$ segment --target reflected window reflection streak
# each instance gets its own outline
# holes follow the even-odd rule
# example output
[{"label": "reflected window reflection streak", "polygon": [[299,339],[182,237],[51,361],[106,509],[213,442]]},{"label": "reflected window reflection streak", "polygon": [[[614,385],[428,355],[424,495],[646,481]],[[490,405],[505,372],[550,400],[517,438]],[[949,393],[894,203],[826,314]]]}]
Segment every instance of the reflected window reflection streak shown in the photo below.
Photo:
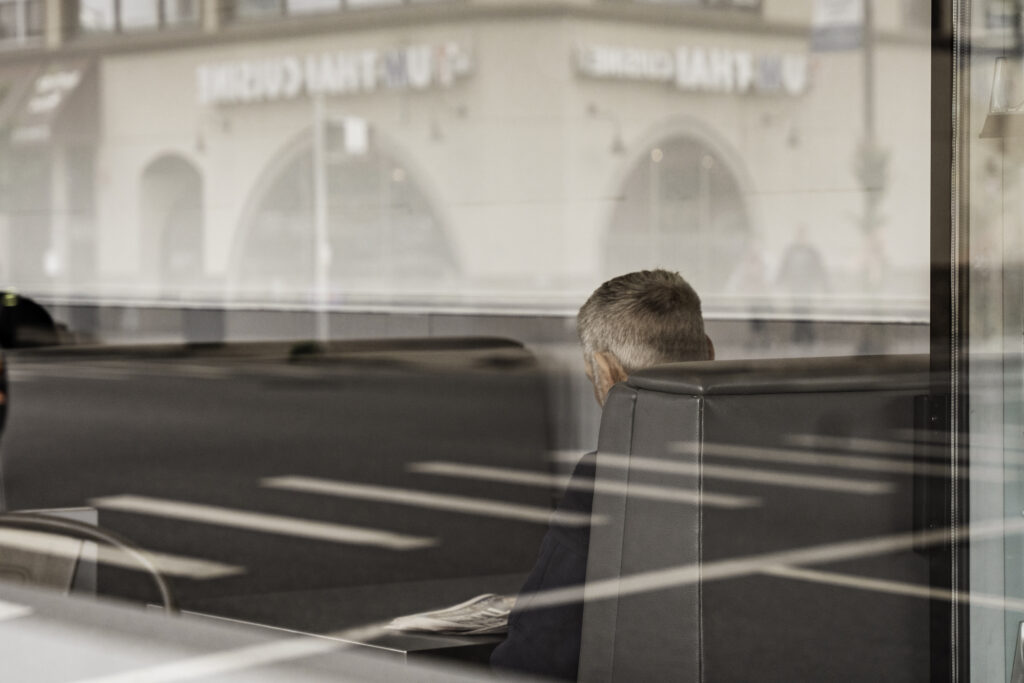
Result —
[{"label": "reflected window reflection streak", "polygon": [[997,595],[959,592],[937,589],[926,586],[845,574],[807,569],[793,566],[779,565],[762,568],[761,573],[772,576],[822,583],[836,586],[936,600],[951,600],[955,598],[958,602],[968,603],[973,606],[1004,610],[1014,610],[1024,612],[1024,599],[1018,599]]},{"label": "reflected window reflection streak", "polygon": [[[757,574],[788,575],[840,582],[874,590],[899,591],[903,594],[932,598],[946,597],[923,587],[887,582],[851,577],[793,567],[799,564],[817,564],[880,555],[909,549],[916,544],[933,545],[948,542],[951,529],[940,529],[920,534],[899,534],[706,563],[687,565],[593,582],[587,584],[522,595],[521,599],[529,599],[532,609],[650,592],[703,581],[720,580]],[[326,638],[306,640],[292,639],[205,655],[115,675],[82,680],[77,683],[151,683],[238,671],[266,664],[298,659],[350,646],[346,640],[354,642],[371,639],[385,632],[380,624],[369,625],[329,634]],[[1024,532],[1024,520],[996,519],[973,524],[963,529],[974,540]],[[1002,598],[998,596],[969,595],[965,598],[993,608]],[[1005,601],[1007,607],[1017,608],[1017,601]]]},{"label": "reflected window reflection streak", "polygon": [[[775,453],[770,449],[752,446],[736,446],[737,452],[719,450],[718,446],[707,444],[703,450],[706,456],[717,456],[747,460],[763,460],[769,462],[826,467],[833,466],[850,469],[875,470],[912,474],[910,463],[890,463],[886,461],[875,463],[850,463],[846,465],[836,465],[826,456],[795,454],[790,458],[790,452]],[[600,454],[601,460],[610,467],[623,468],[629,467],[650,472],[661,472],[667,474],[695,475],[697,467],[703,476],[733,478],[733,474],[743,472],[743,468],[708,465],[696,466],[692,464],[641,456],[618,456],[610,454]],[[892,485],[887,482],[843,479],[794,474],[793,477],[804,477],[808,482],[817,479],[834,484],[840,481],[846,482],[851,487],[861,487],[860,493],[877,494],[890,492]],[[554,453],[551,458],[558,462],[575,462],[564,454]],[[742,478],[758,481],[750,472],[761,472],[765,470],[746,470]],[[689,446],[676,444],[674,450],[687,451]],[[890,469],[889,464],[897,465]],[[781,473],[767,472],[774,475]]]},{"label": "reflected window reflection streak", "polygon": [[[757,503],[709,491],[696,492],[693,488],[638,484],[631,482],[628,486],[606,481],[589,482],[585,481],[574,482],[562,476],[449,462],[425,462],[410,464],[409,469],[416,472],[542,486],[572,487],[577,489],[594,488],[602,493],[625,494],[656,500],[702,503],[712,506],[727,507],[749,506]],[[702,474],[707,478],[747,481],[770,486],[785,486],[871,495],[890,493],[893,486],[886,482],[862,481],[823,476],[792,474],[747,468],[730,468],[684,463],[673,463],[673,473],[694,476]],[[616,466],[628,467],[628,463],[619,461]],[[599,454],[599,460],[604,460],[607,454]]]},{"label": "reflected window reflection streak", "polygon": [[[866,480],[852,480],[833,477],[769,471],[760,469],[688,463],[635,455],[627,456],[603,453],[598,455],[600,461],[610,467],[692,476],[700,475],[705,478],[716,478],[739,481],[747,481],[760,484],[840,491],[872,495],[889,493],[894,489],[891,483]],[[704,445],[704,455],[726,455],[716,448]],[[796,460],[801,464],[829,465],[825,462]],[[758,459],[758,456],[745,454],[732,456],[739,458]],[[765,457],[764,460],[778,462],[793,462],[788,460]],[[674,449],[690,452],[687,446],[677,444]],[[750,451],[759,453],[768,449],[751,448]],[[564,456],[556,455],[556,459],[564,461]],[[823,456],[811,456],[824,460]],[[904,472],[902,467],[895,471]]]},{"label": "reflected window reflection streak", "polygon": [[[917,474],[939,477],[949,476],[947,468],[943,465],[914,464],[910,462],[863,456],[850,456],[843,453],[810,453],[781,449],[720,443],[703,445],[704,456],[746,459],[819,467],[884,472],[912,475]],[[982,481],[1002,481],[1006,478],[1017,479],[1017,474],[1013,472],[1003,472],[1001,468],[974,467],[962,470],[965,476]],[[652,459],[639,459],[645,468],[673,467],[674,464]],[[672,447],[678,452],[685,452],[692,449],[692,444],[679,442]],[[631,456],[631,462],[636,462],[638,458]]]},{"label": "reflected window reflection streak", "polygon": [[[153,666],[138,668],[116,674],[80,679],[74,683],[163,683],[217,676],[315,657],[337,651],[352,650],[389,632],[383,623],[372,623],[316,636],[290,637],[267,643],[236,648],[177,660]],[[471,670],[463,673],[445,669],[429,680],[438,680],[469,681],[479,680]],[[0,616],[2,616],[3,604],[0,604]]]},{"label": "reflected window reflection streak", "polygon": [[130,670],[123,673],[80,679],[75,683],[165,683],[220,675],[252,669],[271,664],[293,661],[328,653],[352,645],[346,642],[317,637],[293,637],[274,642],[242,647],[194,657],[185,658],[154,666]]},{"label": "reflected window reflection streak", "polygon": [[768,567],[829,563],[897,553],[917,548],[947,544],[955,531],[958,539],[976,541],[1012,535],[1024,534],[1024,520],[1012,518],[1002,519],[979,521],[963,527],[934,529],[926,532],[897,534],[847,541],[703,563],[694,563],[594,581],[581,585],[535,592],[522,596],[529,599],[531,610],[586,601],[595,601],[664,590],[700,582],[732,579],[761,573]]}]

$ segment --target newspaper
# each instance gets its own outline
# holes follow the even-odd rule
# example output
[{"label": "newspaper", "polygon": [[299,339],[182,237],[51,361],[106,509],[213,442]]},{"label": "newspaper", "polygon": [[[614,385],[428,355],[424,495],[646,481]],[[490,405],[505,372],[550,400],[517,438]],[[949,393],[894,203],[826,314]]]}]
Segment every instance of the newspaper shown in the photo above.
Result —
[{"label": "newspaper", "polygon": [[507,633],[509,614],[515,602],[515,596],[506,596],[489,593],[480,595],[457,605],[433,611],[419,613],[395,618],[387,626],[389,630],[424,632],[444,634],[477,635]]}]

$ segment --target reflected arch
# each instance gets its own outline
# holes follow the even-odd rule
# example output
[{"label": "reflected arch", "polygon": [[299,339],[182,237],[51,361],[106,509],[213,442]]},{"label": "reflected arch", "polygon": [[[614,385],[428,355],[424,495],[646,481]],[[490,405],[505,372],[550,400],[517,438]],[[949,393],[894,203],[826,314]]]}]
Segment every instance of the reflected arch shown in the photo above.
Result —
[{"label": "reflected arch", "polygon": [[[330,287],[334,295],[361,293],[414,296],[452,281],[458,273],[457,262],[434,203],[428,199],[424,179],[373,131],[364,148],[346,151],[344,126],[336,125],[327,127],[324,174]],[[248,299],[307,300],[313,296],[315,285],[315,226],[317,203],[312,133],[307,131],[285,146],[263,173],[244,208],[233,247],[231,278],[233,295]]]},{"label": "reflected arch", "polygon": [[143,239],[144,263],[155,272],[160,290],[166,294],[194,284],[203,275],[204,251],[204,195],[202,175],[194,164],[178,154],[165,154],[150,162],[142,172],[140,186],[140,215]]},{"label": "reflected arch", "polygon": [[617,188],[617,200],[611,211],[603,247],[602,261],[604,275],[608,277],[636,270],[663,267],[680,271],[702,295],[725,293],[733,288],[737,268],[746,260],[747,244],[754,244],[751,214],[747,201],[743,177],[728,149],[700,130],[686,129],[658,135],[642,147],[642,152],[631,164]]}]

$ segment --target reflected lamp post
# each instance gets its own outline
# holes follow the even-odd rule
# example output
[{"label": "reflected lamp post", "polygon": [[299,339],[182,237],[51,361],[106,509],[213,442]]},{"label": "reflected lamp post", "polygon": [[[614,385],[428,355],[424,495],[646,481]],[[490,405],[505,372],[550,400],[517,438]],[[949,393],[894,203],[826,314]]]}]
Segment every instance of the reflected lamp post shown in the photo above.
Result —
[{"label": "reflected lamp post", "polygon": [[316,342],[326,345],[330,338],[329,319],[330,287],[329,282],[331,255],[328,237],[328,218],[326,132],[327,125],[323,95],[317,93],[313,99],[313,152],[312,156],[313,170],[314,224],[314,291],[316,314]]},{"label": "reflected lamp post", "polygon": [[863,20],[864,94],[863,99],[864,137],[855,154],[854,171],[863,192],[863,212],[861,218],[861,226],[865,237],[871,238],[884,222],[880,210],[880,205],[887,182],[889,153],[881,147],[877,141],[875,107],[875,48],[873,0],[864,0],[863,11]]},{"label": "reflected lamp post", "polygon": [[331,299],[330,280],[333,255],[330,240],[328,180],[327,175],[330,164],[338,162],[338,155],[329,147],[328,130],[332,125],[342,131],[343,145],[342,156],[365,155],[369,152],[370,131],[366,119],[327,113],[323,93],[318,93],[313,98],[313,151],[312,155],[314,218],[314,294],[316,314],[316,342],[326,344],[330,338],[329,313]]}]

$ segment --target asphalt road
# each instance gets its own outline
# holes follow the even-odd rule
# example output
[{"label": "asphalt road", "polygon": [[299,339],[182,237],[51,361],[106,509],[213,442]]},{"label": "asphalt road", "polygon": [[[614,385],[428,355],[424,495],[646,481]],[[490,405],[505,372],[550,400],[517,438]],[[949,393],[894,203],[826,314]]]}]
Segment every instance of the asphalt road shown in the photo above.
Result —
[{"label": "asphalt road", "polygon": [[[525,353],[511,352],[498,361],[448,362],[440,356],[409,359],[360,358],[331,363],[288,362],[281,354],[223,356],[149,354],[143,357],[12,354],[9,361],[11,402],[7,432],[0,447],[7,504],[10,509],[96,505],[102,524],[170,557],[215,563],[206,576],[174,575],[171,581],[184,607],[314,630],[330,630],[369,617],[389,586],[421,586],[445,603],[458,594],[458,581],[510,591],[533,563],[566,464],[547,450],[550,421],[542,376]],[[927,679],[930,609],[927,591],[928,559],[905,548],[892,553],[847,555],[809,567],[781,566],[705,582],[703,590],[708,680],[744,680],[757,668],[761,680],[825,680],[854,671],[877,672],[888,680]],[[764,449],[740,435],[704,453],[704,493],[721,497],[705,512],[705,563],[721,563],[775,551],[814,548],[910,532],[912,482],[908,433],[888,430],[886,418],[879,418],[876,441],[842,442],[812,428],[792,435],[786,448]],[[694,489],[696,472],[650,472],[630,483],[647,486],[645,503],[666,519],[694,506],[684,495]],[[100,577],[102,591],[145,600],[150,591],[140,574],[107,568]],[[763,662],[761,666],[734,655],[740,651]]]},{"label": "asphalt road", "polygon": [[[434,461],[481,464],[550,476],[554,466],[546,454],[547,420],[542,380],[526,355],[513,352],[511,362],[453,365],[434,358],[403,362],[361,359],[345,363],[289,363],[274,353],[266,357],[66,357],[10,356],[11,408],[1,451],[7,508],[22,509],[94,505],[100,508],[101,523],[152,551],[224,564],[236,573],[214,578],[172,578],[182,606],[213,598],[466,576],[506,575],[528,571],[535,558],[557,488],[466,479],[412,471],[413,464]],[[121,596],[144,597],[148,588],[140,578],[107,571],[103,588]],[[268,485],[268,478],[294,477],[349,486],[341,495]],[[404,504],[413,491],[426,500]],[[495,501],[509,504],[508,508],[487,509]]]}]

